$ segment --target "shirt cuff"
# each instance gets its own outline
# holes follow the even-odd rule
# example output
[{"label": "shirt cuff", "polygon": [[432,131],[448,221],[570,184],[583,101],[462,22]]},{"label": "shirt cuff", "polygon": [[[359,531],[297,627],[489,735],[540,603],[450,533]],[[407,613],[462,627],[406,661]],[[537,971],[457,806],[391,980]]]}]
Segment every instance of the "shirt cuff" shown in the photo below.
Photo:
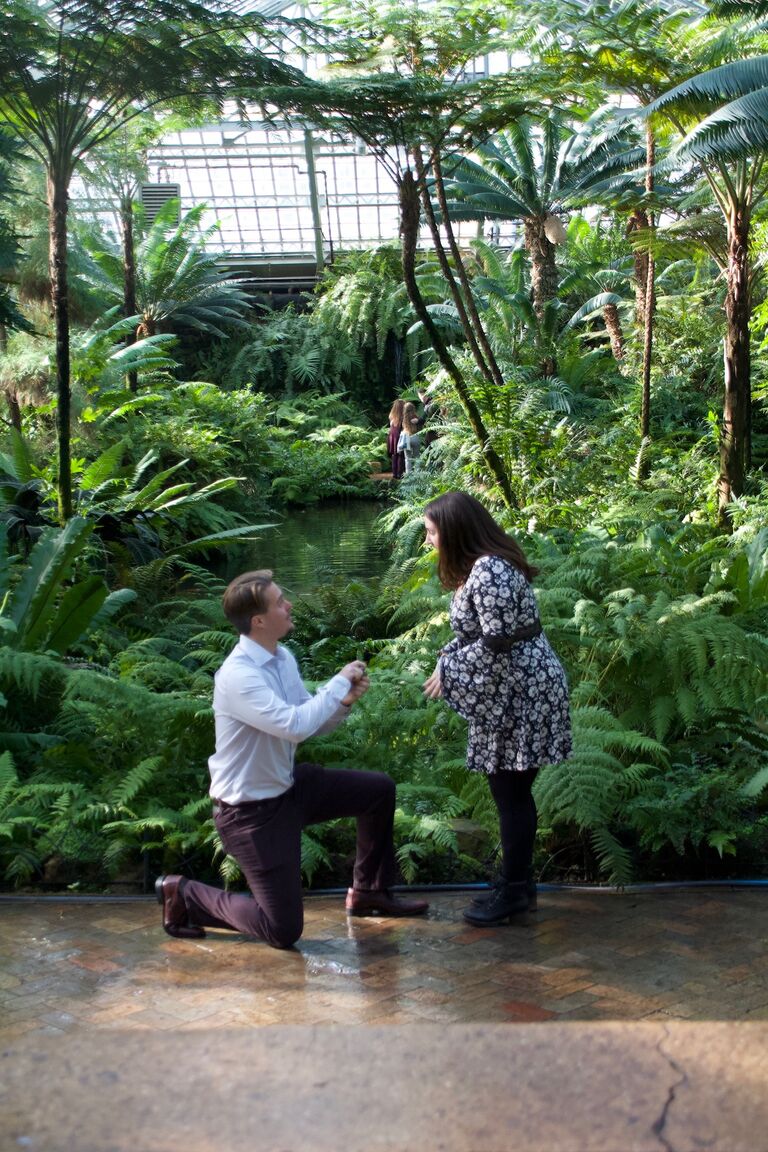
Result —
[{"label": "shirt cuff", "polygon": [[326,685],[332,697],[340,703],[352,688],[351,682],[345,677],[340,674],[336,674]]}]

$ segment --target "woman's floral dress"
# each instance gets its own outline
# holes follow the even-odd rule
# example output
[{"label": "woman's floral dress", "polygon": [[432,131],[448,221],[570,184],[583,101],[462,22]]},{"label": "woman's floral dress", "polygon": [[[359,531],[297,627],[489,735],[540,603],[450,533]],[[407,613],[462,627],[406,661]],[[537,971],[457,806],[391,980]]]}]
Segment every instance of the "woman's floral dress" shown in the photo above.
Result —
[{"label": "woman's floral dress", "polygon": [[467,768],[487,775],[502,770],[526,771],[568,759],[572,750],[568,692],[564,670],[544,634],[518,641],[507,651],[493,651],[493,642],[539,621],[537,604],[530,584],[518,569],[499,556],[483,556],[476,561],[464,585],[455,592],[452,600],[450,618],[455,637],[444,647],[440,661],[442,692],[447,704],[469,722]]}]

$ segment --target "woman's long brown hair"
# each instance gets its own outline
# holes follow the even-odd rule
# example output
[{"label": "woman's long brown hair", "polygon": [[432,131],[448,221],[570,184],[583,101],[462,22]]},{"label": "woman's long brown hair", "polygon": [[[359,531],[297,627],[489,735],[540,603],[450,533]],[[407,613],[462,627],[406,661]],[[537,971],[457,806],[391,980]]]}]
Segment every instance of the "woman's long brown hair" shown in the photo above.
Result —
[{"label": "woman's long brown hair", "polygon": [[411,401],[404,404],[402,419],[402,426],[408,435],[415,435],[419,430],[419,422],[417,412],[415,406]]},{"label": "woman's long brown hair", "polygon": [[424,513],[435,525],[439,533],[438,575],[445,588],[455,589],[464,583],[477,559],[485,555],[500,556],[522,572],[530,582],[539,570],[529,563],[517,542],[500,527],[482,504],[472,496],[460,491],[444,493],[425,507]]},{"label": "woman's long brown hair", "polygon": [[396,399],[393,403],[389,415],[389,422],[398,426],[402,425],[403,411],[405,403],[402,399]]}]

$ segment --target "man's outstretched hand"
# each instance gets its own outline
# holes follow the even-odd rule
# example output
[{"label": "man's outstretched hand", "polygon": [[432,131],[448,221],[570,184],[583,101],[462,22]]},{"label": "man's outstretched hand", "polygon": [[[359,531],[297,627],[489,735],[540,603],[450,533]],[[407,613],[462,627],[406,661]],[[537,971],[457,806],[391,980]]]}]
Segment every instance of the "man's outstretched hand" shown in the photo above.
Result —
[{"label": "man's outstretched hand", "polygon": [[366,693],[370,685],[366,666],[363,661],[357,660],[351,662],[341,669],[340,674],[349,680],[351,685],[350,691],[341,702],[345,706],[349,707]]}]

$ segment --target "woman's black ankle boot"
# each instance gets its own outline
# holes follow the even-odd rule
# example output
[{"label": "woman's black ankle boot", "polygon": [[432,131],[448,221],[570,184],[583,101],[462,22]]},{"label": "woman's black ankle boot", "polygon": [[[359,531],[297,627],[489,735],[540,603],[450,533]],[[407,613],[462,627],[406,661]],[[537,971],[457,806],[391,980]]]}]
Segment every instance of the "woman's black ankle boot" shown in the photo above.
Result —
[{"label": "woman's black ankle boot", "polygon": [[[528,911],[533,912],[537,910],[537,887],[533,868],[530,867],[525,885],[528,898]],[[493,891],[496,880],[490,891],[479,894],[472,899],[470,905],[473,909],[485,906],[493,897]]]},{"label": "woman's black ankle boot", "polygon": [[529,911],[537,911],[537,886],[535,876],[532,868],[529,868],[526,884],[526,892],[529,903]]},{"label": "woman's black ankle boot", "polygon": [[476,926],[491,926],[525,916],[529,910],[529,902],[526,882],[513,883],[500,879],[495,885],[487,902],[480,906],[470,905],[463,913],[463,919]]}]

